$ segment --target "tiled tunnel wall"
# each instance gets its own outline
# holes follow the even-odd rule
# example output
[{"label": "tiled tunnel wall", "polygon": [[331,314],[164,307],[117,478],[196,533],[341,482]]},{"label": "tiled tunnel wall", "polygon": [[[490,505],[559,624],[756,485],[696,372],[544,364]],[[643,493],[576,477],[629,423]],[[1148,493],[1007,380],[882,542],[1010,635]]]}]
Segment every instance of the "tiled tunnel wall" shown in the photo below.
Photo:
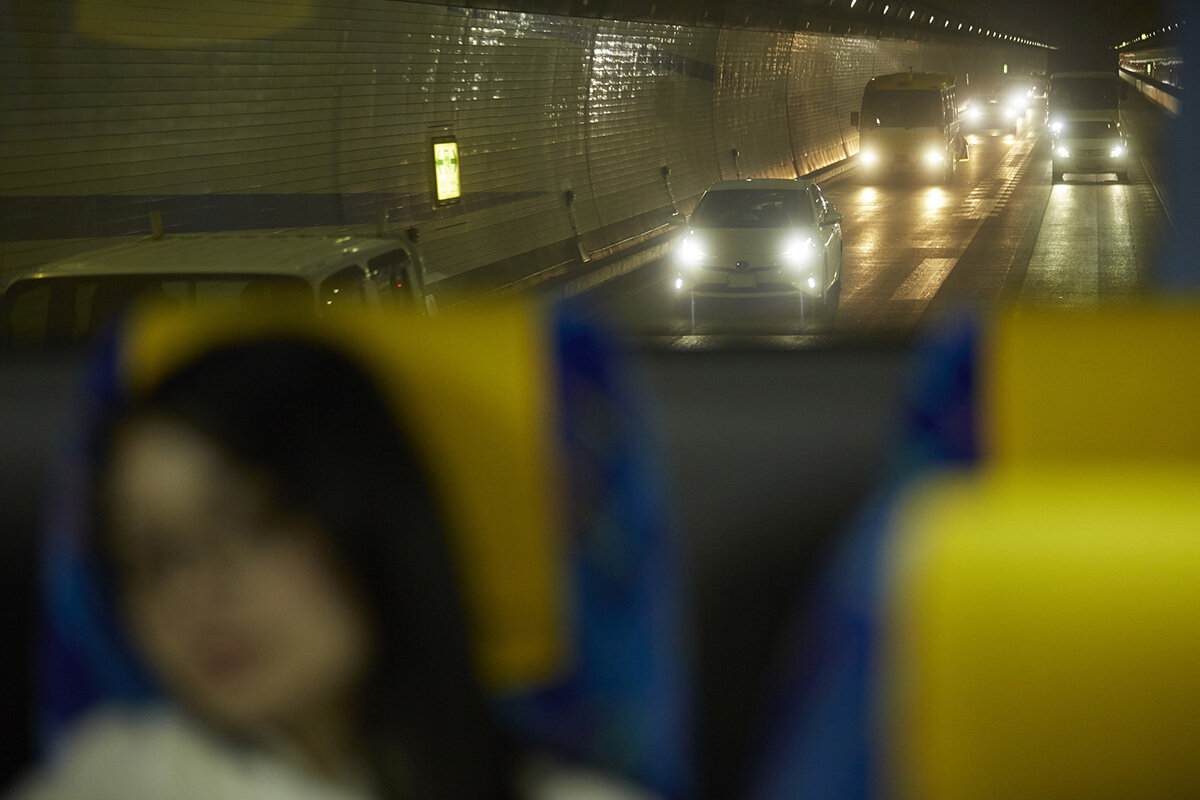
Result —
[{"label": "tiled tunnel wall", "polygon": [[[1041,51],[964,41],[924,42],[586,20],[379,0],[280,2],[269,0],[216,0],[183,10],[178,3],[24,2],[0,9],[2,168],[0,172],[0,280],[23,268],[100,244],[99,238],[148,234],[150,210],[160,210],[167,232],[357,226],[373,232],[382,213],[389,234],[418,226],[427,267],[445,293],[485,290],[610,248],[663,224],[674,206],[686,212],[709,183],[725,176],[797,176],[828,166],[857,151],[857,132],[847,124],[869,76],[908,68],[950,71],[973,79],[1044,67]],[[458,205],[435,209],[431,202],[430,139],[452,133],[460,143],[464,198]]]}]

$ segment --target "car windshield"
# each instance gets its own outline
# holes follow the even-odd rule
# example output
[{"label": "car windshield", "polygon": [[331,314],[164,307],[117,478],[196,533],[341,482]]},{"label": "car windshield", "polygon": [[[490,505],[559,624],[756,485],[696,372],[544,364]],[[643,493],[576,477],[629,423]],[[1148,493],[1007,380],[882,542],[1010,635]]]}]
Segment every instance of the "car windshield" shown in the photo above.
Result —
[{"label": "car windshield", "polygon": [[209,300],[259,304],[292,303],[311,297],[311,291],[304,281],[290,277],[231,275],[208,276],[116,275],[61,278],[36,278],[17,281],[0,299],[0,340],[19,345],[50,344],[68,344],[82,341],[97,330],[112,316],[136,300],[153,299],[183,305]]},{"label": "car windshield", "polygon": [[941,126],[943,115],[941,96],[938,91],[875,91],[866,93],[863,99],[862,117],[865,125],[879,127],[896,127]]},{"label": "car windshield", "polygon": [[807,226],[813,223],[811,205],[804,190],[776,190],[772,189],[750,190],[736,190],[713,191],[706,194],[697,207],[691,221],[693,226],[708,228],[778,228]]}]

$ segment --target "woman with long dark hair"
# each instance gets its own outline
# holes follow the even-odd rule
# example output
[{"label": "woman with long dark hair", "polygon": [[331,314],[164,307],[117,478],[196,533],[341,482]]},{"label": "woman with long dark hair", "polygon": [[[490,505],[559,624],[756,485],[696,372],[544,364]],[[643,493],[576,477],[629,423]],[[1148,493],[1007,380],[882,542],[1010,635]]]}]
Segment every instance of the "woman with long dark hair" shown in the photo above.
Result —
[{"label": "woman with long dark hair", "polygon": [[83,558],[94,562],[98,602],[155,690],[158,703],[99,709],[75,730],[52,765],[18,791],[19,797],[153,797],[424,798],[450,800],[557,794],[552,787],[575,787],[626,797],[625,787],[551,768],[532,771],[500,731],[474,672],[461,588],[425,467],[396,412],[364,370],[325,345],[291,339],[261,339],[213,349],[159,382],[147,395],[103,419],[95,442]]}]

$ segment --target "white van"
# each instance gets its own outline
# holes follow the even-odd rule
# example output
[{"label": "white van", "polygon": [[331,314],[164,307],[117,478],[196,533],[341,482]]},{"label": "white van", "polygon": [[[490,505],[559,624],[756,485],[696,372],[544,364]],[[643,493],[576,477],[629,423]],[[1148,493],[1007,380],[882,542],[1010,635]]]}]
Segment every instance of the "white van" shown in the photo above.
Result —
[{"label": "white van", "polygon": [[403,304],[433,311],[433,301],[425,293],[420,262],[412,243],[402,240],[344,236],[227,233],[167,235],[118,244],[33,268],[14,276],[0,296],[0,342],[11,344],[72,343],[84,340],[115,313],[135,299],[148,296],[186,304],[208,299],[255,303],[277,300],[311,302],[315,312],[331,306]]},{"label": "white van", "polygon": [[961,134],[954,74],[912,71],[873,77],[867,84],[863,94],[861,111],[851,112],[850,123],[860,132],[859,167],[862,174],[870,177],[897,172],[901,172],[949,183],[953,181],[959,161],[968,158],[967,143]]},{"label": "white van", "polygon": [[1050,76],[1047,109],[1047,122],[1052,134],[1059,134],[1071,121],[1086,121],[1109,122],[1119,126],[1121,121],[1120,100],[1127,96],[1127,87],[1120,79],[1115,71],[1088,71],[1056,72]]}]

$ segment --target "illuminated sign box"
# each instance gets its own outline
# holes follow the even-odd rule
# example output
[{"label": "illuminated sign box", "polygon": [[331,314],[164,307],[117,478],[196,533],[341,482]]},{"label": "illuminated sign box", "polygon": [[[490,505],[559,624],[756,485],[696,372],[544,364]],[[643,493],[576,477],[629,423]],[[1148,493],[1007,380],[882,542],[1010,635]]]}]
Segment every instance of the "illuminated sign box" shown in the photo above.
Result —
[{"label": "illuminated sign box", "polygon": [[455,137],[437,137],[432,142],[433,156],[435,205],[439,206],[457,202],[461,197],[460,165],[457,141]]}]

